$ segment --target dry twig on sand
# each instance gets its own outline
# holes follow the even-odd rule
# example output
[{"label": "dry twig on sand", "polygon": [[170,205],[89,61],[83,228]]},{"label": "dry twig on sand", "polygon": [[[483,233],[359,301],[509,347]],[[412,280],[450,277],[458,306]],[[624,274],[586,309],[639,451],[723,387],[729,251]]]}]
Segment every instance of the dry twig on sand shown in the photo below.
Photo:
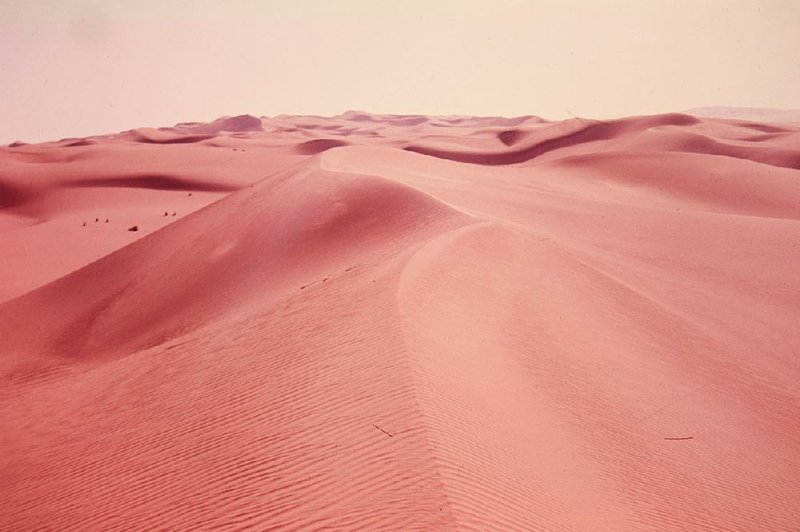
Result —
[{"label": "dry twig on sand", "polygon": [[375,424],[373,424],[373,426],[385,434],[390,437],[393,437],[393,435],[388,432]]}]

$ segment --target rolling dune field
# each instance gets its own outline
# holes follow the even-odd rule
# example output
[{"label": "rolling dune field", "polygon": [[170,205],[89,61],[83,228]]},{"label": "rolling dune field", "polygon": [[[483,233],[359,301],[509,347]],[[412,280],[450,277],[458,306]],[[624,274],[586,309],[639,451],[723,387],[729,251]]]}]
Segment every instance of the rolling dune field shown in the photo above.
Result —
[{"label": "rolling dune field", "polygon": [[800,122],[753,121],[676,113],[611,120],[402,116],[350,112],[337,116],[237,117],[39,144],[0,147],[0,530],[452,530],[800,530]]}]

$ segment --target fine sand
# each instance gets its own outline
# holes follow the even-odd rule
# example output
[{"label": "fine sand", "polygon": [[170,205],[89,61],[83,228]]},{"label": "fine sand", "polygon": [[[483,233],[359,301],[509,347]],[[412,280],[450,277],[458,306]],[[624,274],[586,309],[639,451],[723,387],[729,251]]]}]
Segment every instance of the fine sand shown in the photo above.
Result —
[{"label": "fine sand", "polygon": [[334,116],[226,117],[215,121],[0,149],[0,530],[418,529],[527,530],[799,530],[800,517],[800,124],[668,114],[615,120],[396,116],[351,112]]}]

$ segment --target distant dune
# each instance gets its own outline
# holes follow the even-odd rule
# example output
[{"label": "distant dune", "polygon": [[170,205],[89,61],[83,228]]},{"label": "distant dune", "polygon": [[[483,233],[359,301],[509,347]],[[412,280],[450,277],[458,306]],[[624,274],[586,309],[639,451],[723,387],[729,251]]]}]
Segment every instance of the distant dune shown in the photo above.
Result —
[{"label": "distant dune", "polygon": [[354,110],[338,116],[224,117],[220,120],[0,149],[0,530],[204,530],[215,529],[484,530],[799,530],[800,513],[800,114],[709,109],[611,120],[378,115]]},{"label": "distant dune", "polygon": [[686,113],[701,117],[712,118],[721,118],[745,120],[759,122],[771,122],[800,124],[800,109],[796,110],[786,110],[762,108],[752,108],[715,106],[717,107],[694,108]]}]

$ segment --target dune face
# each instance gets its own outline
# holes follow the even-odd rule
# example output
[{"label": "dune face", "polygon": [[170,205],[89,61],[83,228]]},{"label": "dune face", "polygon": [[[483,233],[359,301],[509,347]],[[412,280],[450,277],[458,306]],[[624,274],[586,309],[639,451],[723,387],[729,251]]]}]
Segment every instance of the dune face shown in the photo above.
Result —
[{"label": "dune face", "polygon": [[1,530],[215,529],[730,530],[800,530],[800,125],[670,114],[609,120],[400,116],[350,112],[336,117],[247,115],[98,137],[0,148],[0,504]]}]

